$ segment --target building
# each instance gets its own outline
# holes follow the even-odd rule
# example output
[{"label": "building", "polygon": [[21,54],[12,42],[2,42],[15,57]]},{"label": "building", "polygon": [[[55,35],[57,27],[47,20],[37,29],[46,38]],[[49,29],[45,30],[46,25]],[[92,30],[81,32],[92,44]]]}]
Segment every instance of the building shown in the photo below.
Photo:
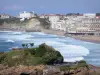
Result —
[{"label": "building", "polygon": [[54,24],[52,24],[52,29],[63,31],[66,31],[67,26],[66,25],[66,21],[64,20],[60,20],[58,21]]},{"label": "building", "polygon": [[95,18],[96,16],[96,14],[94,13],[87,13],[82,15],[86,18]]},{"label": "building", "polygon": [[74,26],[69,26],[69,28],[68,33],[71,34],[75,34],[86,35],[84,34],[91,35],[100,35],[100,19],[96,18],[83,18],[80,20],[76,20],[74,24],[72,25]]},{"label": "building", "polygon": [[41,18],[48,18],[50,22],[51,26],[51,29],[55,30],[59,30],[64,31],[69,34],[80,35],[100,35],[100,16],[96,16],[96,14],[92,13],[85,13],[87,14],[73,15],[69,15],[65,16],[67,15],[56,14],[42,15],[41,14]]},{"label": "building", "polygon": [[59,14],[50,14],[48,18],[50,22],[51,26],[51,29],[56,30],[66,31],[66,24],[65,26],[66,22],[64,19],[65,15]]},{"label": "building", "polygon": [[38,17],[43,18],[49,18],[49,15],[42,14]]},{"label": "building", "polygon": [[37,17],[36,16],[34,12],[28,12],[24,11],[24,12],[19,13],[18,18],[21,18],[19,19],[23,21],[25,19],[29,19],[33,17]]},{"label": "building", "polygon": [[0,14],[0,19],[6,19],[11,18],[11,16],[7,14]]}]

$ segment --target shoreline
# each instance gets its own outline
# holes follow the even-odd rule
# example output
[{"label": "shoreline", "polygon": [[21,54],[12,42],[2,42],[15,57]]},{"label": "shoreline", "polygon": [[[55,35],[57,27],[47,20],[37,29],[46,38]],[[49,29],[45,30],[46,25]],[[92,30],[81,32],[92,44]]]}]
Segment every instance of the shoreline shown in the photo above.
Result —
[{"label": "shoreline", "polygon": [[77,40],[80,40],[93,43],[97,43],[100,44],[100,36],[96,36],[84,35],[74,35],[68,36],[64,34],[67,32],[57,30],[45,29],[40,30],[42,31],[29,30],[31,31],[23,30],[16,30],[6,29],[4,30],[0,29],[0,31],[5,31],[3,32],[9,31],[14,32],[12,31],[21,32],[41,32],[47,34],[52,34],[60,36],[70,37]]},{"label": "shoreline", "polygon": [[[54,34],[54,35],[58,35],[58,36],[65,36],[65,37],[70,37],[77,40],[82,40],[82,41],[91,42],[91,43],[97,43],[100,44],[100,39],[99,39],[100,38],[100,36],[81,36],[80,34],[79,36],[66,36],[66,35],[64,35],[65,33],[64,31],[59,31],[59,30],[57,30],[55,31],[55,30],[43,30],[41,32],[45,33],[45,34]],[[4,31],[5,33],[7,31],[15,32],[10,30],[6,30],[6,31]],[[24,32],[24,31],[16,31],[16,32]],[[33,31],[33,32],[36,32],[36,31]],[[96,39],[94,39],[96,37]],[[97,41],[97,40],[99,40]],[[1,31],[1,30],[0,30]],[[26,31],[25,32],[26,32]],[[59,33],[58,33],[59,32]],[[94,40],[93,40],[94,39]],[[96,66],[97,67],[97,66]],[[99,67],[100,67],[100,66]]]},{"label": "shoreline", "polygon": [[84,36],[81,35],[77,36],[71,36],[71,38],[73,38],[77,40],[80,40],[88,42],[100,44],[100,36]]},{"label": "shoreline", "polygon": [[44,31],[43,32],[43,33],[50,34],[52,34],[60,36],[70,37],[74,39],[83,41],[88,42],[100,44],[100,36],[96,36],[86,35],[78,35],[72,36],[74,35],[69,36],[65,34],[67,32],[56,30],[46,30]]}]

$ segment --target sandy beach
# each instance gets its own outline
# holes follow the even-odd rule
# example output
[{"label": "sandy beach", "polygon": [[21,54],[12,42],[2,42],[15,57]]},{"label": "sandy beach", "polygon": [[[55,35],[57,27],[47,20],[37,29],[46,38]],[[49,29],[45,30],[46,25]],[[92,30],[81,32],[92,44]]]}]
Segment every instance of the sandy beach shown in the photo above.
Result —
[{"label": "sandy beach", "polygon": [[47,34],[52,34],[60,36],[64,36],[65,32],[64,31],[54,30],[47,29],[44,29],[40,31]]},{"label": "sandy beach", "polygon": [[78,35],[80,36],[70,36],[73,38],[79,40],[81,40],[89,42],[100,43],[100,36],[90,36],[86,35],[88,36],[84,36]]},{"label": "sandy beach", "polygon": [[42,30],[42,32],[48,34],[52,34],[56,35],[61,36],[71,37],[78,40],[83,40],[84,41],[96,43],[100,43],[100,36],[94,36],[84,35],[86,36],[81,35],[73,36],[74,35],[70,36],[65,35],[66,32],[57,30],[50,30],[44,29],[46,30]]},{"label": "sandy beach", "polygon": [[[84,35],[86,36],[80,35],[76,35],[78,36],[69,36],[67,37],[71,37],[78,40],[83,40],[84,41],[96,43],[100,43],[100,36],[96,36]],[[68,36],[64,34],[67,32],[56,30],[50,30],[44,29],[46,30],[42,30],[43,33],[52,34],[60,36],[66,36],[66,37]]]}]

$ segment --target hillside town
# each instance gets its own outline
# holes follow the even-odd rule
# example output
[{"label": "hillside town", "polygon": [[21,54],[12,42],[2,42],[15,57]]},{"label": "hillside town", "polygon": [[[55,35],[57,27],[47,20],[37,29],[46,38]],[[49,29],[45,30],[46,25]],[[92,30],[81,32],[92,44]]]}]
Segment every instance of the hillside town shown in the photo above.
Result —
[{"label": "hillside town", "polygon": [[47,15],[40,15],[41,18],[48,18],[51,24],[51,29],[56,30],[61,30],[66,32],[70,34],[81,35],[88,35],[86,34],[91,35],[100,35],[100,16],[96,16],[96,14],[87,14],[73,15],[68,15],[54,14],[51,14]]},{"label": "hillside town", "polygon": [[[21,12],[15,17],[20,19],[20,21],[24,21],[25,19],[29,19],[34,18],[38,16],[39,18],[48,20],[48,21],[50,25],[50,29],[55,30],[63,31],[67,33],[67,34],[76,35],[100,35],[100,16],[95,13],[91,13],[79,14],[80,13],[74,14],[72,13],[64,15],[62,14],[43,14],[37,15],[36,12],[35,14],[33,10],[33,12],[29,12],[23,11],[25,12]],[[7,14],[0,14],[0,19],[8,19],[14,17]]]}]

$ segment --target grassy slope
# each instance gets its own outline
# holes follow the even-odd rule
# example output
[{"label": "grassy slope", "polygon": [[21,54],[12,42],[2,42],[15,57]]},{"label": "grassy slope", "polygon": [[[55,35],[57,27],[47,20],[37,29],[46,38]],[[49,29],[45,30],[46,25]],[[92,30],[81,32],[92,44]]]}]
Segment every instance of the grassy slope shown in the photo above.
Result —
[{"label": "grassy slope", "polygon": [[0,55],[0,63],[5,64],[10,66],[21,65],[34,65],[43,64],[47,64],[51,63],[51,64],[55,62],[55,61],[59,62],[57,61],[62,62],[63,61],[63,57],[62,56],[59,52],[48,46],[44,44],[41,44],[39,47],[35,48],[26,48],[22,50],[12,50],[6,53]]}]

